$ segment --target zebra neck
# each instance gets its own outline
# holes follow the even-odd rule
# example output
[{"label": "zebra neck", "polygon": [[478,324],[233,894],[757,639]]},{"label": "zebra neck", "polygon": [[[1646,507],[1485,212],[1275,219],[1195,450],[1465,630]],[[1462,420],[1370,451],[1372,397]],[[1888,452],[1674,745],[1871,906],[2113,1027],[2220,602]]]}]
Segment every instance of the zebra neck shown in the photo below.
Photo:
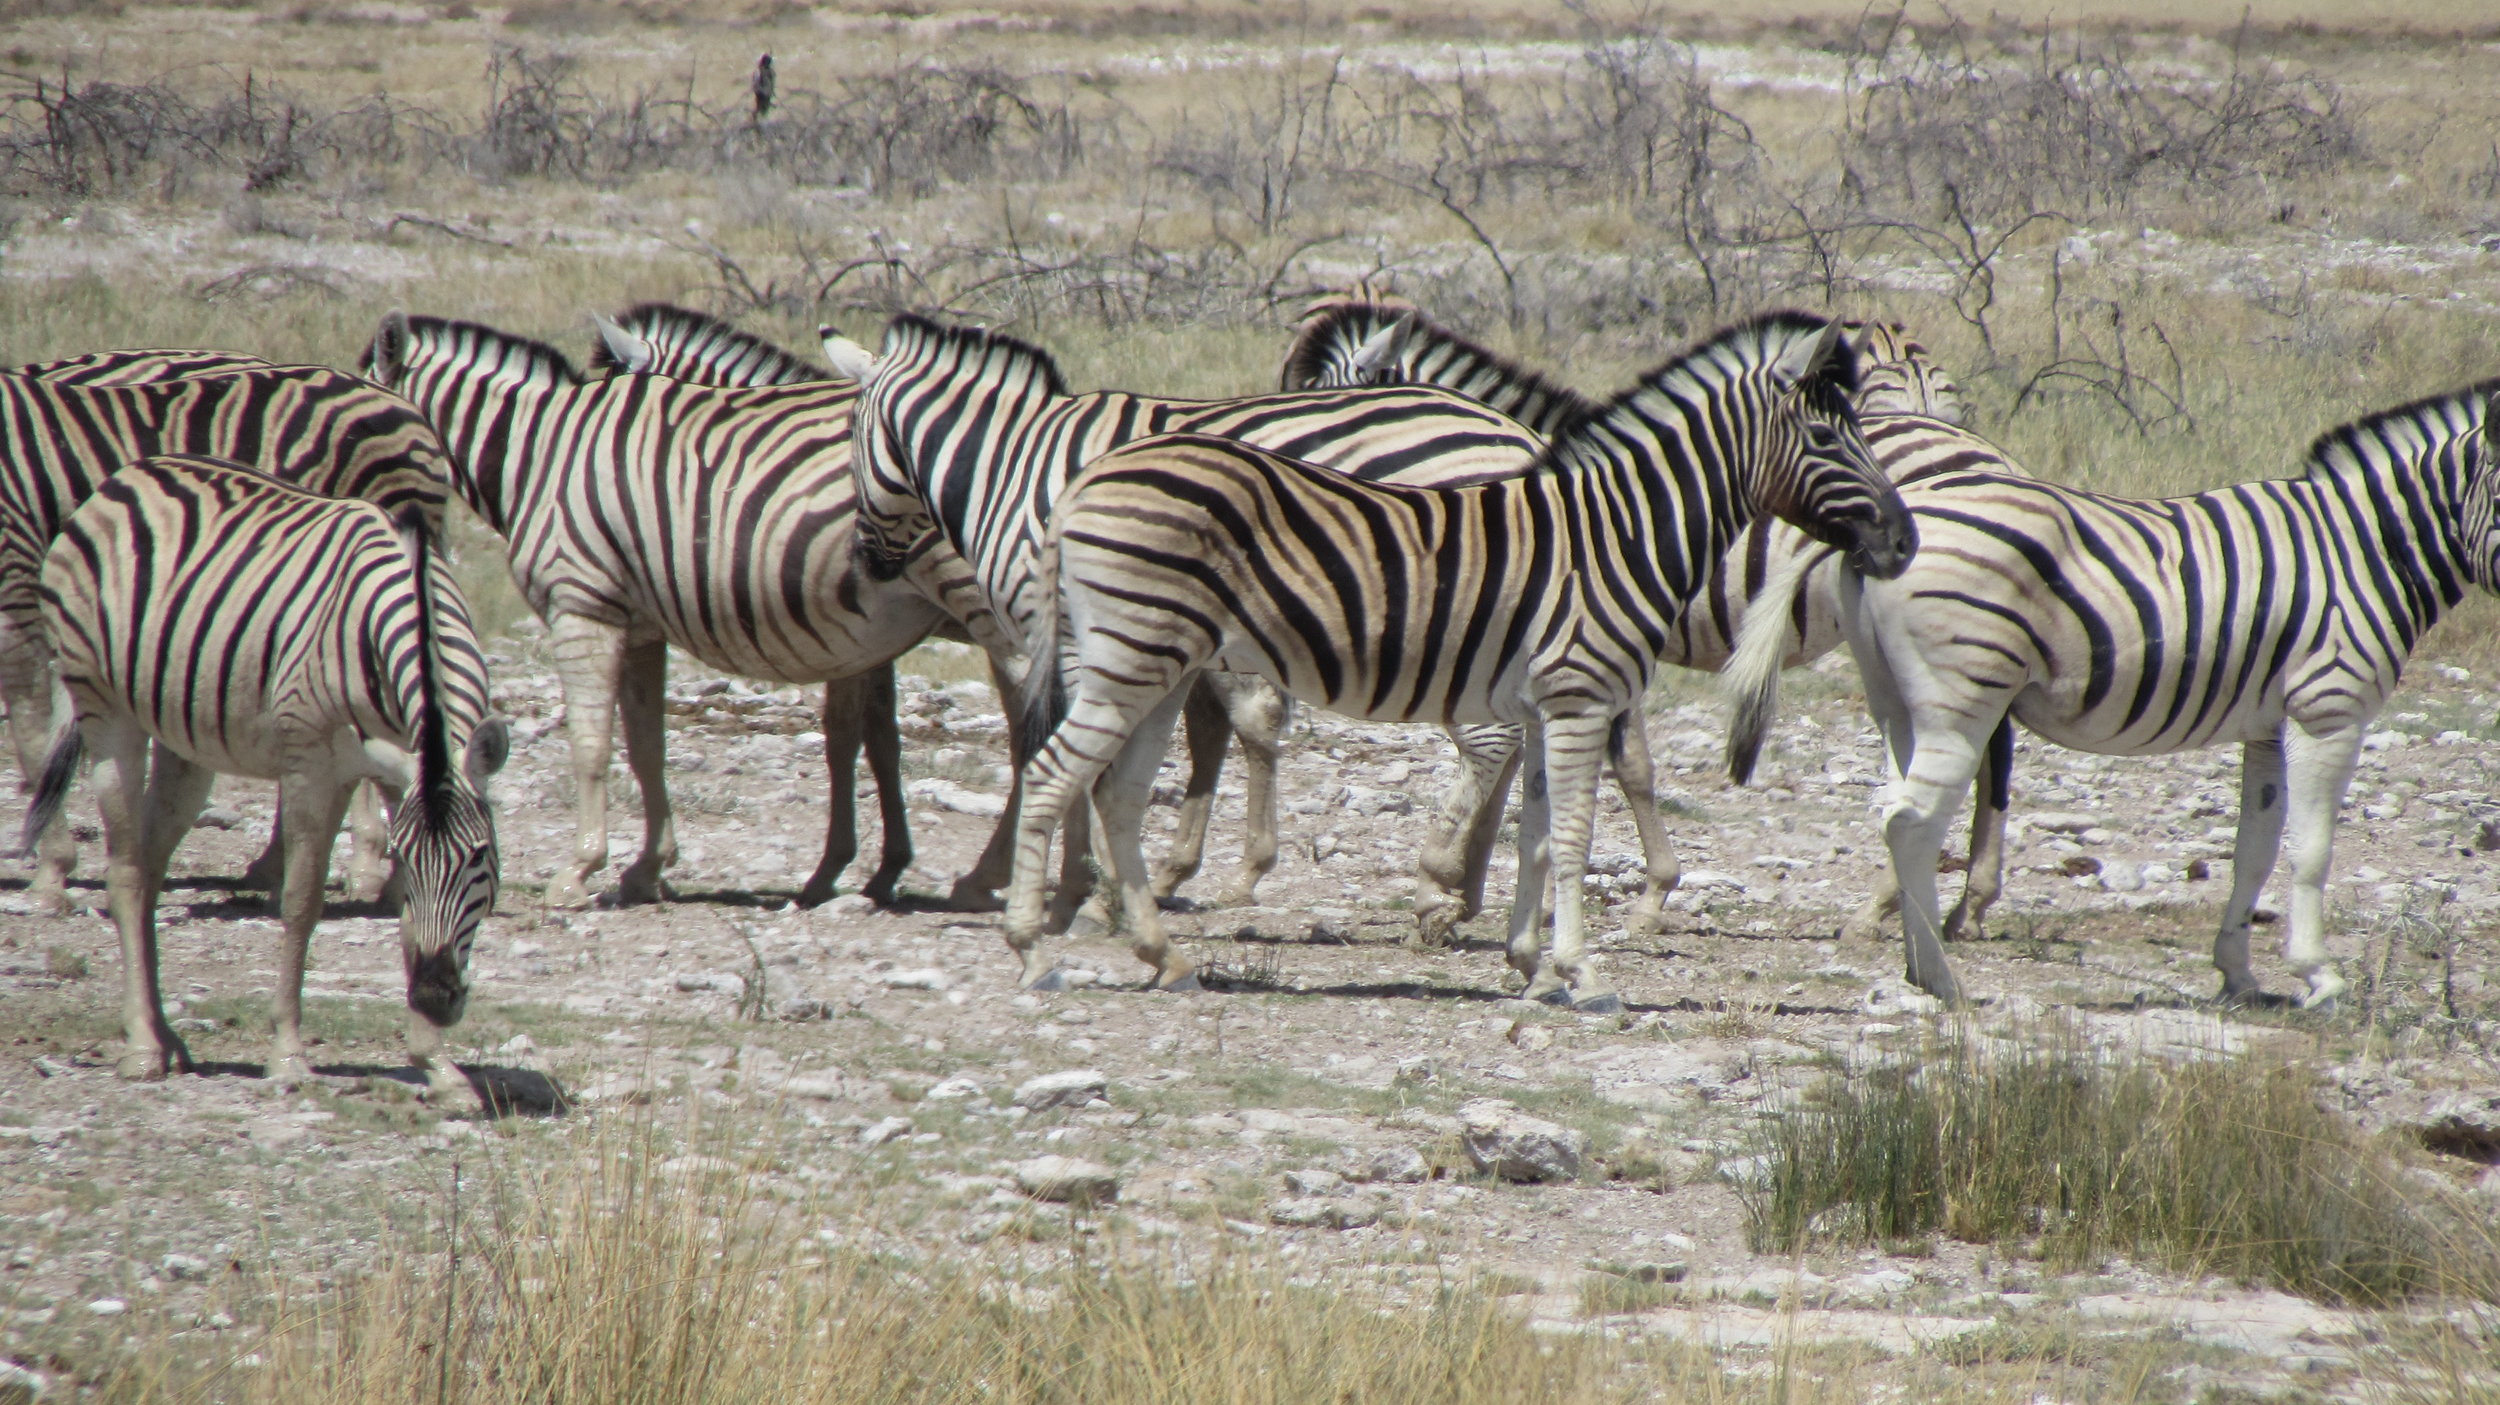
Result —
[{"label": "zebra neck", "polygon": [[2462,599],[2467,581],[2466,552],[2461,536],[2469,445],[2452,436],[2422,439],[2399,454],[2385,454],[2391,442],[2382,437],[2378,454],[2327,453],[2313,459],[2308,475],[2284,485],[2307,503],[2319,526],[2324,565],[2402,616],[2408,628],[2402,643],[2407,648]]},{"label": "zebra neck", "polygon": [[464,501],[500,536],[511,537],[515,506],[528,500],[536,474],[549,470],[562,459],[546,433],[549,416],[567,418],[560,409],[578,398],[577,389],[508,384],[482,378],[471,385],[450,384],[437,403],[420,405],[442,436],[455,464],[454,485]]}]

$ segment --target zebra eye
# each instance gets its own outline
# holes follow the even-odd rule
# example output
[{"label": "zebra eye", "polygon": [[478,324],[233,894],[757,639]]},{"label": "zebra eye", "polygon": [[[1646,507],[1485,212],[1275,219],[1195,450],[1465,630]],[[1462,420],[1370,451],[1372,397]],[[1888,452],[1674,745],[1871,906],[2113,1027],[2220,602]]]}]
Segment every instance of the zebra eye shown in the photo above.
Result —
[{"label": "zebra eye", "polygon": [[1817,423],[1808,425],[1806,433],[1808,444],[1815,450],[1828,452],[1838,450],[1842,445],[1842,438],[1838,431],[1829,426]]}]

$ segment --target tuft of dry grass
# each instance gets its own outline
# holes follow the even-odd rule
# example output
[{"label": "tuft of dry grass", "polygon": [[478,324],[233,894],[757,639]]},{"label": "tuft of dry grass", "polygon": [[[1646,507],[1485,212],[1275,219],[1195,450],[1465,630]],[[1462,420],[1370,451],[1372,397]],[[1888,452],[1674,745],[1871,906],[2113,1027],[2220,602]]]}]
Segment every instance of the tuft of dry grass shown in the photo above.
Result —
[{"label": "tuft of dry grass", "polygon": [[2089,1267],[2112,1253],[2276,1286],[2329,1300],[2379,1306],[2426,1295],[2500,1301],[2500,1242],[2462,1201],[2318,1104],[2308,1068],[2247,1055],[2167,1064],[2096,1051],[2071,1030],[2054,1027],[2006,1039],[1950,1032],[1914,1060],[1883,1064],[1843,1080],[1763,1133],[1768,1173],[1748,1194],[1749,1235],[1759,1251],[1792,1251],[1815,1241],[1884,1242],[1941,1231],[1967,1241],[2009,1244],[2062,1268]]}]

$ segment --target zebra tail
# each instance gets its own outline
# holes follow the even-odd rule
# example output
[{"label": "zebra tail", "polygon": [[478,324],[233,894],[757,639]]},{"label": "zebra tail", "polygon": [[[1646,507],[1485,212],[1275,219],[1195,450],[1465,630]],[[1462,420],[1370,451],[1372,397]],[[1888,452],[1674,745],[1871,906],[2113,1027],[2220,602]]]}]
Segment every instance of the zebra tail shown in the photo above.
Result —
[{"label": "zebra tail", "polygon": [[47,758],[26,817],[17,856],[30,857],[36,854],[42,836],[59,817],[83,761],[83,729],[74,718],[55,742]]},{"label": "zebra tail", "polygon": [[1832,558],[1833,552],[1808,547],[1794,555],[1747,604],[1733,653],[1721,673],[1721,692],[1732,707],[1726,758],[1732,782],[1740,786],[1749,782],[1771,723],[1776,717],[1780,676],[1794,642],[1791,624],[1799,592],[1815,567]]},{"label": "zebra tail", "polygon": [[1064,627],[1059,577],[1060,535],[1054,530],[1047,535],[1037,563],[1036,577],[1041,586],[1042,608],[1025,646],[1029,663],[1021,685],[1022,720],[1014,763],[1019,773],[1049,740],[1066,716],[1068,703],[1065,681]]}]

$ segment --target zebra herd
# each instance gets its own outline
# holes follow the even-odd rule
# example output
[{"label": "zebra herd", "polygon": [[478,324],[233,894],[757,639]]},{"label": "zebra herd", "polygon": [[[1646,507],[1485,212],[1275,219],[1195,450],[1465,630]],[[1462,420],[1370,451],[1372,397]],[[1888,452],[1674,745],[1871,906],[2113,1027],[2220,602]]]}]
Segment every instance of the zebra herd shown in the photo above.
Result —
[{"label": "zebra herd", "polygon": [[[1627,924],[1653,928],[1680,872],[1656,800],[1641,706],[1659,662],[1726,672],[1732,771],[1746,778],[1774,713],[1779,670],[1847,643],[1885,743],[1888,873],[1852,930],[1901,914],[1911,981],[1951,1003],[1961,995],[1941,944],[1999,893],[2014,721],[2077,748],[2134,755],[2243,742],[2243,806],[2233,888],[2214,953],[2228,999],[2262,997],[2247,954],[2250,916],[2288,823],[2294,858],[2288,957],[2312,1005],[2344,989],[2326,952],[2322,892],[2334,819],[2362,739],[2420,636],[2470,583],[2500,583],[2489,383],[2381,413],[2322,435],[2301,474],[2171,500],[2121,500],[2039,482],[1969,428],[1960,389],[1901,327],[1775,312],[1723,329],[1600,399],[1476,346],[1397,298],[1362,287],[1314,305],[1273,393],[1209,402],[1071,390],[1047,351],[999,333],[904,314],[874,351],[826,333],[826,368],[699,314],[654,303],[605,320],[587,371],[553,347],[473,323],[392,313],[354,375],[222,352],[114,351],[0,372],[0,683],[25,784],[34,897],[57,910],[75,858],[61,810],[86,759],[106,760],[107,899],[124,949],[125,1076],[191,1066],[157,992],[155,897],[217,771],[277,781],[280,833],[246,880],[271,889],[284,918],[272,1072],[301,1081],[300,983],[337,830],[367,781],[390,807],[358,824],[357,886],[392,868],[408,984],[408,1053],[438,1091],[464,1086],[438,1050],[467,1000],[467,954],[500,882],[488,781],[508,749],[467,610],[441,558],[443,512],[455,496],[503,539],[520,596],[548,624],[575,777],[577,842],[544,901],[579,906],[608,857],[605,779],[618,715],[645,812],[642,851],[616,878],[615,901],[662,899],[676,848],[665,778],[665,657],[672,646],[728,673],[826,687],[828,844],[799,901],[821,903],[856,856],[853,775],[863,750],[879,790],[885,846],[861,892],[887,903],[912,855],[900,784],[893,659],[933,633],[980,645],[1008,702],[1018,782],[985,854],[954,886],[956,906],[997,905],[1028,986],[1061,984],[1041,937],[1080,919],[1096,845],[1107,853],[1114,912],[1159,989],[1194,989],[1195,966],[1163,937],[1157,904],[1197,870],[1226,746],[1238,737],[1248,765],[1245,857],[1222,899],[1247,902],[1276,857],[1276,755],[1290,703],[1448,728],[1462,762],[1424,855],[1418,940],[1439,942],[1477,908],[1513,774],[1525,772],[1508,956],[1529,997],[1605,1012],[1622,1004],[1591,955],[1583,893],[1598,782],[1609,764],[1632,804],[1647,882]],[[1150,786],[1175,723],[1185,723],[1192,761],[1173,853],[1150,872],[1139,841]],[[1934,873],[1950,810],[1979,781],[1964,902],[1940,918]],[[55,662],[75,719],[52,733]]]}]

